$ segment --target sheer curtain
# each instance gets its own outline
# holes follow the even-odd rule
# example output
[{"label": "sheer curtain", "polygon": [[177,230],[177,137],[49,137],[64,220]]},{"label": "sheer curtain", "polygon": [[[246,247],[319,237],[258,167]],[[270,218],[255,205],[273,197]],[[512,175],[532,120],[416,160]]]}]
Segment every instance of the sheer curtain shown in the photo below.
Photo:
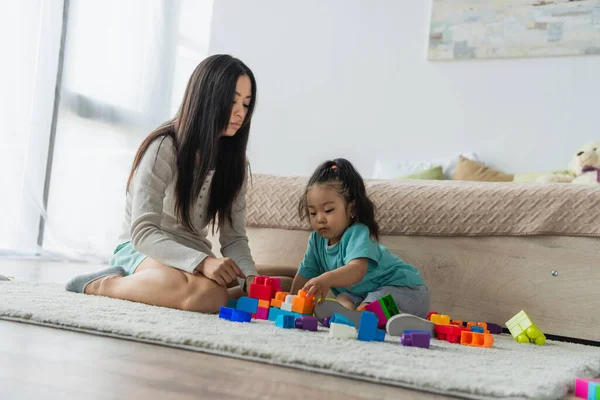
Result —
[{"label": "sheer curtain", "polygon": [[[39,227],[26,228],[28,232],[35,231],[37,251],[63,258],[81,260],[107,260],[116,244],[125,205],[125,186],[135,151],[143,138],[153,129],[174,115],[192,70],[208,53],[212,0],[65,0],[67,7],[64,30],[64,55],[58,76],[60,88],[56,103],[54,139],[50,144],[49,162],[44,163],[47,189],[47,209],[43,208],[43,197],[36,193],[31,196],[37,203],[37,216]],[[15,176],[13,185],[26,184],[32,176],[20,170],[20,178]],[[13,208],[24,201],[11,195],[2,209]],[[0,229],[0,248],[15,248],[14,243],[4,242],[5,231]],[[24,218],[12,215],[19,226]],[[19,158],[18,150],[6,150]]]}]

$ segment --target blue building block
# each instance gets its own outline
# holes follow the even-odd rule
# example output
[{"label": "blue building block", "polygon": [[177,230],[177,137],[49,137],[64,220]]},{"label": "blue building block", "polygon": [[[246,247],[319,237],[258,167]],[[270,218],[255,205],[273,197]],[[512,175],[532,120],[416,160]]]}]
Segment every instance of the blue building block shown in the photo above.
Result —
[{"label": "blue building block", "polygon": [[379,341],[383,342],[385,339],[386,331],[381,329],[378,329],[376,330],[375,341]]},{"label": "blue building block", "polygon": [[475,326],[471,326],[471,331],[473,332],[484,333],[484,331],[483,327]]},{"label": "blue building block", "polygon": [[376,314],[368,311],[363,311],[360,320],[357,339],[363,341],[372,341],[376,340],[377,334],[378,318]]},{"label": "blue building block", "polygon": [[227,307],[221,306],[219,314],[219,318],[227,320],[234,322],[251,322],[251,314],[246,312],[233,309]]},{"label": "blue building block", "polygon": [[228,307],[222,306],[220,307],[219,318],[229,320],[231,320],[233,313],[234,309]]},{"label": "blue building block", "polygon": [[276,321],[277,317],[280,315],[287,315],[292,316],[295,318],[301,317],[306,315],[298,314],[300,313],[291,312],[274,307],[271,307],[269,313],[269,320],[272,321]]},{"label": "blue building block", "polygon": [[228,304],[227,306],[228,308],[237,309],[237,300],[231,299],[228,300]]},{"label": "blue building block", "polygon": [[232,321],[237,322],[250,322],[252,318],[252,316],[250,313],[238,310],[233,310]]},{"label": "blue building block", "polygon": [[330,318],[329,323],[334,323],[343,324],[354,327],[354,323],[350,321],[349,320],[348,318],[343,315],[338,313],[334,313]]},{"label": "blue building block", "polygon": [[275,321],[275,325],[280,328],[287,329],[294,329],[295,327],[295,317],[294,317],[290,315],[279,315]]},{"label": "blue building block", "polygon": [[245,296],[238,299],[236,310],[243,311],[250,313],[251,314],[256,314],[258,307],[258,299],[250,298]]}]

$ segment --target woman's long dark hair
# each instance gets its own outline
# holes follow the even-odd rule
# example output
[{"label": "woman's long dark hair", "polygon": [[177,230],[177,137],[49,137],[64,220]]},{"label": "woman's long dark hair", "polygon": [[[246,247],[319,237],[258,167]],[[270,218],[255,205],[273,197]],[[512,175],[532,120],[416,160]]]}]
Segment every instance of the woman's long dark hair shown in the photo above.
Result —
[{"label": "woman's long dark hair", "polygon": [[[212,221],[214,231],[216,221],[220,227],[226,221],[232,222],[232,203],[241,190],[248,172],[246,152],[253,111],[256,103],[256,82],[252,71],[240,60],[228,55],[213,55],[202,61],[195,69],[188,83],[182,103],[175,118],[158,128],[147,136],[140,146],[135,157],[127,185],[128,190],[134,173],[151,143],[160,138],[171,137],[176,149],[177,181],[175,187],[175,212],[179,222],[194,232],[191,220],[190,211],[210,170],[214,169],[208,205],[208,221]],[[243,124],[232,137],[220,136],[229,124],[238,77],[247,75],[251,82],[251,100]]]},{"label": "woman's long dark hair", "polygon": [[379,241],[379,226],[375,218],[375,206],[368,196],[366,190],[364,182],[360,174],[348,160],[341,158],[336,158],[338,159],[325,161],[315,170],[308,183],[299,203],[298,210],[301,219],[305,219],[309,215],[307,200],[307,194],[310,188],[316,184],[330,184],[335,187],[338,192],[344,199],[346,205],[353,204],[355,218],[355,222],[364,224],[368,227],[371,236],[374,240]]}]

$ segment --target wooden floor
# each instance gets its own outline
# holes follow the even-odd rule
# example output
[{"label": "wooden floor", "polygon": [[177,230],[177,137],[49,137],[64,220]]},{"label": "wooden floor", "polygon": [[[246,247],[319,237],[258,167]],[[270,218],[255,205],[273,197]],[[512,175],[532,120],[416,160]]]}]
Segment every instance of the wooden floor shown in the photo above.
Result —
[{"label": "wooden floor", "polygon": [[[292,369],[152,345],[12,322],[0,321],[0,399],[33,399],[40,398],[81,399],[194,399],[198,398],[233,399],[269,399],[273,398],[300,399],[312,398],[331,399],[447,399],[451,398],[411,390],[335,377]],[[100,265],[6,260],[0,259],[0,274],[14,276],[15,280],[64,283],[73,275],[104,268]]]}]

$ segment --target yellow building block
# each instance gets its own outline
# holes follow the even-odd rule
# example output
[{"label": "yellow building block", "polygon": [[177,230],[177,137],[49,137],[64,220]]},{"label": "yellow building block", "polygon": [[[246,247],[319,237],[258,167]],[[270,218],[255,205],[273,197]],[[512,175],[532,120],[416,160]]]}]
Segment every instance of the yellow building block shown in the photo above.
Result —
[{"label": "yellow building block", "polygon": [[432,314],[430,317],[430,321],[435,324],[440,325],[450,325],[450,318],[448,315],[444,315]]},{"label": "yellow building block", "polygon": [[543,345],[546,340],[545,336],[533,322],[523,310],[506,322],[506,325],[513,337],[520,343],[525,343],[530,342],[539,345]]}]

